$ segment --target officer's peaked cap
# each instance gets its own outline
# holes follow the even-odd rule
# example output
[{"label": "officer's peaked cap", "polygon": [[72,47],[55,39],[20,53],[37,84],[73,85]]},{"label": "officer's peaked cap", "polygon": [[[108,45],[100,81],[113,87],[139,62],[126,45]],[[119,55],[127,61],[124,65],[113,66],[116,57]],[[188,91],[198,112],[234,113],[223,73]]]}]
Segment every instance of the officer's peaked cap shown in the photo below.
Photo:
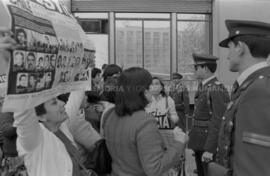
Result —
[{"label": "officer's peaked cap", "polygon": [[183,77],[181,74],[177,73],[173,73],[173,79],[182,79]]},{"label": "officer's peaked cap", "polygon": [[[228,44],[234,37],[242,35],[246,35],[261,36],[270,37],[270,24],[262,22],[255,21],[237,20],[226,20],[225,23],[227,28],[229,32],[229,36],[225,39],[219,43],[219,46],[224,47],[228,47]],[[269,39],[270,41],[270,38]]]},{"label": "officer's peaked cap", "polygon": [[217,57],[212,55],[206,54],[198,54],[194,53],[193,56],[193,60],[194,58],[195,65],[201,65],[206,64],[217,63],[215,62],[219,59]]}]

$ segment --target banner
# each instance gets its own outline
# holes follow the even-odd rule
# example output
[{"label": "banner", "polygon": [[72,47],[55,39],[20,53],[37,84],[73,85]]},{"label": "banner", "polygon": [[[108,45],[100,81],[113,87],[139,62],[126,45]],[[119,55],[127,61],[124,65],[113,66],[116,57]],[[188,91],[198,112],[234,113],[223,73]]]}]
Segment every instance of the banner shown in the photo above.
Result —
[{"label": "banner", "polygon": [[39,105],[39,104],[60,94],[80,89],[84,89],[89,86],[91,77],[90,72],[87,68],[94,56],[92,55],[93,46],[89,45],[86,35],[73,16],[69,14],[62,4],[57,0],[2,0],[0,3],[0,17],[1,25],[10,28],[14,34],[14,37],[19,46],[16,50],[12,52],[11,57],[8,74],[7,93],[4,104],[3,111],[21,111]]}]

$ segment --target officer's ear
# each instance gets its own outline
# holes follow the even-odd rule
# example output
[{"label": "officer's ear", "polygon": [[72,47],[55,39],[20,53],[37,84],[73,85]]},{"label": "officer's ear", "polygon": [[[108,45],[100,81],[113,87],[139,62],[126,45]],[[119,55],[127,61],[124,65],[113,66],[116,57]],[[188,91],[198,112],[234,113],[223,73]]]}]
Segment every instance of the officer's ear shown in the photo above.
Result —
[{"label": "officer's ear", "polygon": [[246,51],[247,48],[246,47],[244,43],[240,41],[239,40],[235,46],[235,49],[238,54],[238,56],[243,56]]}]

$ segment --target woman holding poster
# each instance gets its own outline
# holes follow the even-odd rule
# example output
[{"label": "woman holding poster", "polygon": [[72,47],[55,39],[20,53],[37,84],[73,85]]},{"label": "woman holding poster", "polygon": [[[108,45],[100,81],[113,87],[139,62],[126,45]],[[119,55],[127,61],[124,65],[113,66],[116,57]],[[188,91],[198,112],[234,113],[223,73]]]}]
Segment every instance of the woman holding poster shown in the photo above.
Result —
[{"label": "woman holding poster", "polygon": [[[17,150],[20,156],[23,156],[24,160],[29,176],[58,176],[62,175],[69,176],[93,176],[94,172],[85,169],[79,158],[81,158],[75,139],[76,137],[70,130],[69,124],[72,122],[67,118],[74,117],[78,110],[82,100],[83,99],[78,97],[84,97],[84,93],[78,92],[72,92],[71,97],[66,104],[62,101],[56,98],[52,98],[37,106],[23,111],[14,113],[14,125],[17,129],[18,138],[17,141]],[[16,42],[6,34],[10,34],[8,30],[0,28],[0,56],[1,63],[6,64],[10,61],[10,55],[4,55],[3,52],[5,52],[9,49],[14,49]],[[90,131],[82,131],[81,136],[87,137]],[[87,138],[88,142],[94,143],[91,139]],[[83,124],[88,124],[84,122]]]}]

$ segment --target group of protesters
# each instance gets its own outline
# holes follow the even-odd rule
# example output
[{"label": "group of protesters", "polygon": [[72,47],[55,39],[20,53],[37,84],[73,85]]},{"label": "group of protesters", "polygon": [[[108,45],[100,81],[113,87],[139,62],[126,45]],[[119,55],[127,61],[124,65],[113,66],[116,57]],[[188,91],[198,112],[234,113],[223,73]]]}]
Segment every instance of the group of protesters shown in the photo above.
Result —
[{"label": "group of protesters", "polygon": [[[145,68],[133,67],[124,70],[116,64],[105,65],[102,69],[92,68],[91,81],[92,91],[78,90],[52,98],[35,107],[29,108],[21,112],[1,112],[0,123],[2,142],[1,150],[2,172],[18,172],[31,176],[78,176],[97,175],[96,171],[86,164],[90,153],[94,151],[99,141],[104,140],[112,161],[110,173],[104,173],[114,176],[162,176],[172,175],[172,171],[176,165],[183,157],[186,144],[193,150],[197,168],[196,172],[201,176],[226,174],[237,176],[270,175],[267,165],[270,161],[266,156],[270,154],[269,111],[267,107],[270,103],[269,80],[270,68],[266,62],[270,52],[269,46],[264,43],[270,44],[270,25],[265,23],[235,20],[228,20],[226,24],[229,31],[229,37],[220,43],[221,47],[229,48],[229,54],[230,70],[240,74],[230,96],[224,85],[214,76],[217,68],[217,56],[193,53],[195,75],[199,82],[195,98],[195,106],[193,115],[194,121],[188,136],[185,132],[185,117],[189,115],[189,98],[187,89],[181,82],[182,75],[173,73],[173,85],[168,93],[163,82],[160,78],[152,76]],[[0,46],[1,60],[8,65],[11,58],[9,53],[16,48],[16,43],[9,30],[1,28]],[[164,130],[171,130],[171,135],[164,136]]]}]

